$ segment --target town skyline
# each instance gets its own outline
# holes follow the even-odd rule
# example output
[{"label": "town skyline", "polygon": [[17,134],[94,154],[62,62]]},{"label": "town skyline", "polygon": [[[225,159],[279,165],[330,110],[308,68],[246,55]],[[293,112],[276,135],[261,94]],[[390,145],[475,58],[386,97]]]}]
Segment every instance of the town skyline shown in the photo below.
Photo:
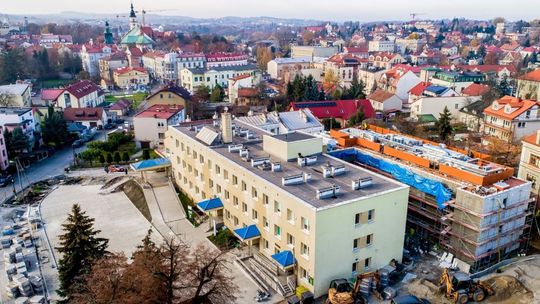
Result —
[{"label": "town skyline", "polygon": [[[252,17],[267,16],[294,19],[310,19],[334,21],[362,21],[407,20],[411,19],[410,13],[418,13],[417,19],[450,19],[455,17],[482,20],[487,20],[501,16],[511,20],[530,20],[536,17],[534,12],[540,9],[540,3],[527,3],[530,1],[518,0],[512,11],[507,11],[507,3],[500,0],[491,1],[488,8],[484,2],[459,0],[453,1],[446,0],[435,3],[428,3],[422,0],[415,0],[405,3],[392,0],[383,1],[367,5],[360,3],[348,3],[344,0],[335,1],[331,9],[321,0],[310,1],[308,9],[306,7],[307,1],[296,1],[292,3],[283,0],[261,3],[256,3],[245,0],[234,0],[233,6],[229,1],[226,5],[212,0],[202,0],[195,3],[182,4],[182,8],[166,0],[151,1],[147,0],[134,1],[135,10],[145,9],[148,13],[169,16],[188,16],[198,18],[217,18],[229,16],[246,17]],[[84,3],[72,2],[63,0],[45,3],[35,0],[29,0],[26,6],[22,7],[16,2],[3,3],[2,13],[17,15],[37,15],[71,13],[71,12],[97,14],[102,13],[111,13],[120,14],[125,13],[130,1],[117,1],[113,3],[103,0],[92,1],[92,5]],[[286,11],[282,10],[285,5],[289,7]],[[468,7],[464,12],[463,7]],[[213,7],[212,11],[207,9]]]}]

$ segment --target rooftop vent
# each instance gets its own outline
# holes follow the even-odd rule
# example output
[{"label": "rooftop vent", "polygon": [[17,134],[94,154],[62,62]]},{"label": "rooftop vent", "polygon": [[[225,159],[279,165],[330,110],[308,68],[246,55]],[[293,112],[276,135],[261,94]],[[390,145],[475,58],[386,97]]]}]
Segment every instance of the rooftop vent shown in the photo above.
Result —
[{"label": "rooftop vent", "polygon": [[372,185],[373,181],[372,177],[365,177],[355,180],[354,179],[351,183],[351,186],[353,190],[357,190],[365,188],[371,185]]},{"label": "rooftop vent", "polygon": [[239,150],[239,156],[243,158],[245,158],[249,157],[249,151],[250,150],[246,149],[243,148]]},{"label": "rooftop vent", "polygon": [[280,172],[282,170],[281,163],[279,162],[273,162],[271,163],[272,169],[272,171],[275,172]]},{"label": "rooftop vent", "polygon": [[260,169],[264,171],[268,171],[272,169],[272,166],[270,162],[263,162],[263,163],[257,166]]},{"label": "rooftop vent", "polygon": [[318,189],[316,190],[317,198],[320,199],[334,198],[337,197],[340,193],[341,187],[337,185],[331,185],[333,186]]},{"label": "rooftop vent", "polygon": [[337,176],[342,175],[346,172],[346,167],[343,165],[339,165],[335,166],[331,165],[328,163],[327,165],[321,166],[323,173],[323,177],[326,178],[333,177]]},{"label": "rooftop vent", "polygon": [[243,145],[241,144],[237,144],[235,145],[229,145],[228,147],[228,151],[232,153],[235,152],[239,152],[242,148],[243,150]]},{"label": "rooftop vent", "polygon": [[299,155],[297,161],[299,166],[302,167],[312,165],[316,163],[317,161],[317,156],[311,156],[303,157],[299,152]]},{"label": "rooftop vent", "polygon": [[270,158],[268,157],[262,157],[258,158],[255,158],[251,159],[251,166],[254,167],[255,167],[267,162],[270,162]]},{"label": "rooftop vent", "polygon": [[282,185],[295,185],[302,184],[307,182],[312,179],[310,178],[312,177],[310,173],[303,173],[298,174],[282,177]]}]

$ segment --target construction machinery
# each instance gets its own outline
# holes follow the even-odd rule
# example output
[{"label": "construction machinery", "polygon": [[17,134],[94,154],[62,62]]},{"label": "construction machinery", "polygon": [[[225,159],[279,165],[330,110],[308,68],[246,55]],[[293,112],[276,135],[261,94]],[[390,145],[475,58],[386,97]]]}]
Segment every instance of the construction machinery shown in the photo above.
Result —
[{"label": "construction machinery", "polygon": [[468,274],[461,272],[457,272],[451,276],[450,275],[447,268],[442,273],[440,280],[440,289],[445,292],[445,296],[455,303],[464,304],[470,301],[479,302],[483,301],[486,297],[494,294],[494,290],[492,287],[481,281],[474,281]]},{"label": "construction machinery", "polygon": [[361,286],[364,279],[372,279],[375,283],[376,288],[375,289],[376,291],[380,289],[380,276],[378,272],[370,272],[357,275],[354,286],[346,279],[337,279],[332,281],[329,288],[328,293],[328,298],[325,304],[362,304],[366,303],[365,299],[361,295]]}]

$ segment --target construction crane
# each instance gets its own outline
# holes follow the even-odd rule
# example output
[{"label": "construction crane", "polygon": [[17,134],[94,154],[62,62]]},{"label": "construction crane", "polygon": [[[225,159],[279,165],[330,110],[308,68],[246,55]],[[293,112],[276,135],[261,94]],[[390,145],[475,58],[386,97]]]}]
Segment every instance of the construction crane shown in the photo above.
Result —
[{"label": "construction crane", "polygon": [[[143,9],[139,11],[140,10],[138,10],[134,12],[138,14],[142,14],[142,25],[146,25],[145,19],[145,15],[148,13],[164,12],[169,11],[175,11],[179,9],[167,9],[151,10],[147,10]],[[125,15],[116,15],[117,18],[129,18],[129,16]]]},{"label": "construction crane", "polygon": [[414,21],[416,17],[422,15],[426,15],[423,13],[418,13],[412,12],[414,13],[410,13],[410,17],[411,16],[413,21]]}]

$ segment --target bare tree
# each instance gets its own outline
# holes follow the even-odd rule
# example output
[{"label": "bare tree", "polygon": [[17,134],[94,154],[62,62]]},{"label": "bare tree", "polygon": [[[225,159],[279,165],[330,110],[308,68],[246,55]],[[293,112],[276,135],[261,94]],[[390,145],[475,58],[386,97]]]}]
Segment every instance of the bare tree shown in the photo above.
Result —
[{"label": "bare tree", "polygon": [[0,107],[7,107],[14,106],[15,104],[15,102],[14,95],[10,93],[6,92],[0,92]]}]

